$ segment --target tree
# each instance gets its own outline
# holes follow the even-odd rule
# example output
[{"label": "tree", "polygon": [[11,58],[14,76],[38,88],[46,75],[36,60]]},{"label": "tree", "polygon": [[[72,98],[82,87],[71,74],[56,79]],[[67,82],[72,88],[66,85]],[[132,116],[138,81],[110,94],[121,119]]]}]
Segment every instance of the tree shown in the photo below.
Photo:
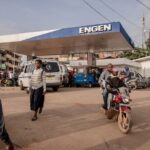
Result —
[{"label": "tree", "polygon": [[132,51],[126,51],[122,53],[120,57],[123,58],[127,58],[133,60],[133,59],[137,59],[143,57],[150,56],[150,51],[145,49],[137,48],[136,48]]}]

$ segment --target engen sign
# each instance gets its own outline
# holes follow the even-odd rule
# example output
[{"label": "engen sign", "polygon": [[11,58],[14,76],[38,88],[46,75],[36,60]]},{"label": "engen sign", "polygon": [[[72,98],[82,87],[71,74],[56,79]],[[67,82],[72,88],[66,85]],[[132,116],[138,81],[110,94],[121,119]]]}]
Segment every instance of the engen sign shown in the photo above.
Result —
[{"label": "engen sign", "polygon": [[106,24],[108,25],[99,25],[95,26],[83,27],[79,28],[79,33],[81,34],[85,34],[99,32],[111,31],[112,29],[112,25],[110,24]]}]

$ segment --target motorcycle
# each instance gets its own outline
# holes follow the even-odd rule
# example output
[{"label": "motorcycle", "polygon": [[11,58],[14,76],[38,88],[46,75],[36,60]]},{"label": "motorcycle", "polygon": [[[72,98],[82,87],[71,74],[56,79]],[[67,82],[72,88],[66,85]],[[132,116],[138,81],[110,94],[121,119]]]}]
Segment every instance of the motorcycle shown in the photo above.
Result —
[{"label": "motorcycle", "polygon": [[3,79],[0,81],[0,85],[4,87],[6,87],[17,86],[18,85],[17,80],[18,79]]},{"label": "motorcycle", "polygon": [[132,90],[136,90],[137,88],[137,78],[133,78],[135,79],[130,79],[130,80],[126,82],[126,85],[131,93]]},{"label": "motorcycle", "polygon": [[114,94],[112,102],[110,103],[110,107],[107,111],[106,115],[108,119],[113,119],[115,116],[118,123],[118,126],[121,132],[125,134],[127,134],[131,131],[132,127],[131,109],[131,107],[129,105],[129,99],[128,99],[124,97],[123,97],[121,93],[119,93],[115,95]]}]

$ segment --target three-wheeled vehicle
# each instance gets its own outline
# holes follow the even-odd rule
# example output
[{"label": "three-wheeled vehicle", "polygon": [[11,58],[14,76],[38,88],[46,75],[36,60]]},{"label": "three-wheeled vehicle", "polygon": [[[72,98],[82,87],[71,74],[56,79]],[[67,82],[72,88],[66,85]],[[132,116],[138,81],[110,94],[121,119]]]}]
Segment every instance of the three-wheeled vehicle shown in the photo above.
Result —
[{"label": "three-wheeled vehicle", "polygon": [[98,81],[100,74],[100,69],[96,67],[92,67],[88,66],[89,67],[83,67],[77,68],[77,71],[75,75],[74,76],[74,85],[77,87],[82,86],[86,86],[91,88],[92,87],[98,86],[99,84],[98,85]]}]

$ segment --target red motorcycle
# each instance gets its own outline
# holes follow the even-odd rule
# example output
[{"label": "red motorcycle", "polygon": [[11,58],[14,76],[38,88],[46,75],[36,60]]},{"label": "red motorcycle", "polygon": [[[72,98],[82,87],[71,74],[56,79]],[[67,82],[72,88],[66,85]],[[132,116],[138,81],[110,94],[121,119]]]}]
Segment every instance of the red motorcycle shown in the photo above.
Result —
[{"label": "red motorcycle", "polygon": [[118,123],[119,128],[122,133],[126,134],[130,132],[132,128],[132,124],[131,111],[131,107],[129,105],[129,99],[126,98],[121,95],[121,93],[119,93],[113,96],[114,97],[110,105],[110,107],[107,111],[106,115],[108,119],[112,119],[112,118],[116,117],[116,119]]}]

